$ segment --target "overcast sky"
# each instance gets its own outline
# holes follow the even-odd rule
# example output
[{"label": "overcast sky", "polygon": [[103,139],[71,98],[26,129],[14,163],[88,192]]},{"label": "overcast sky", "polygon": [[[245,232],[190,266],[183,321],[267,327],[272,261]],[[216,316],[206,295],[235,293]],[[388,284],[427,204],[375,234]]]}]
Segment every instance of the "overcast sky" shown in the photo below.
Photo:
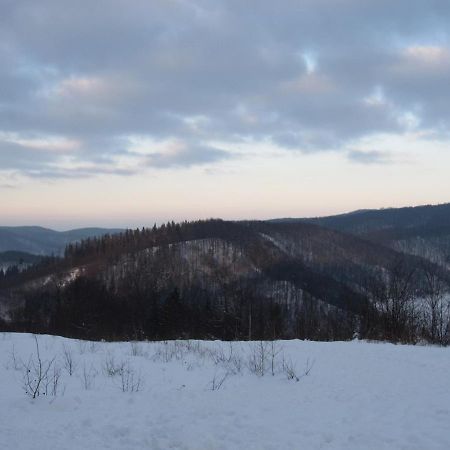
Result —
[{"label": "overcast sky", "polygon": [[60,229],[90,225],[115,226],[149,225],[156,221],[212,217],[235,218],[257,218],[323,215],[363,208],[450,202],[450,2],[446,0],[287,0],[283,1],[201,0],[0,0],[0,224],[39,224]]}]

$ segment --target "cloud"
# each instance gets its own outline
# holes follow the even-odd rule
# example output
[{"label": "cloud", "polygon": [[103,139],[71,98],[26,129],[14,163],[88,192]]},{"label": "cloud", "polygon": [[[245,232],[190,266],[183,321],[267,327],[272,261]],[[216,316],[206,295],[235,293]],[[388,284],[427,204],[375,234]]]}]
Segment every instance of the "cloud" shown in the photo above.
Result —
[{"label": "cloud", "polygon": [[[106,170],[127,175],[137,170],[188,167],[200,164],[214,166],[236,155],[223,150],[229,143],[270,141],[287,151],[312,152],[332,150],[347,153],[359,139],[378,134],[401,134],[412,129],[436,133],[446,140],[450,129],[450,102],[448,87],[450,75],[450,52],[449,39],[450,4],[444,0],[431,3],[418,0],[363,2],[355,0],[288,0],[280,4],[267,0],[260,2],[256,10],[251,2],[212,0],[135,1],[132,6],[124,0],[97,0],[86,8],[71,0],[18,0],[0,5],[0,130],[0,170],[14,169],[28,176],[50,177],[93,176]],[[184,149],[173,152],[154,150],[145,159],[133,154],[133,135],[157,142],[177,141]],[[376,153],[360,155],[350,151],[350,160],[376,161]]]},{"label": "cloud", "polygon": [[348,159],[353,162],[361,164],[369,165],[378,164],[385,164],[392,163],[392,155],[386,152],[376,151],[377,150],[370,151],[366,151],[352,150],[347,153]]},{"label": "cloud", "polygon": [[148,166],[156,168],[187,167],[195,165],[202,165],[231,158],[232,154],[231,153],[221,149],[210,147],[192,147],[192,148],[181,146],[180,148],[164,153],[154,153],[147,156],[146,161]]},{"label": "cloud", "polygon": [[34,150],[47,152],[66,153],[75,151],[80,148],[81,145],[78,141],[56,136],[22,136],[15,134],[2,134],[0,131],[0,143],[16,145],[20,148],[27,149],[30,151]]},{"label": "cloud", "polygon": [[93,167],[82,167],[66,168],[50,167],[37,170],[30,170],[24,171],[24,174],[32,178],[59,179],[88,178],[99,175],[112,175],[127,176],[136,174],[135,170],[116,167],[106,167],[97,166]]}]

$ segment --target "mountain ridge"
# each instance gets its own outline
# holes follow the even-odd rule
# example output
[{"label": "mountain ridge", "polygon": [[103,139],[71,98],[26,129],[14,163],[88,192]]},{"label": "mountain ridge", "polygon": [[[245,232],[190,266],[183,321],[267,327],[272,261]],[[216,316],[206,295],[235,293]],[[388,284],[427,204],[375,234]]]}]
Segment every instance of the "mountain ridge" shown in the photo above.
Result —
[{"label": "mountain ridge", "polygon": [[39,226],[19,226],[15,227],[5,226],[0,226],[0,252],[11,251],[19,251],[31,254],[46,256],[53,254],[61,256],[64,252],[65,247],[70,243],[91,237],[98,236],[105,234],[113,234],[122,231],[121,229],[111,228],[101,228],[91,227],[62,231],[58,231]]}]

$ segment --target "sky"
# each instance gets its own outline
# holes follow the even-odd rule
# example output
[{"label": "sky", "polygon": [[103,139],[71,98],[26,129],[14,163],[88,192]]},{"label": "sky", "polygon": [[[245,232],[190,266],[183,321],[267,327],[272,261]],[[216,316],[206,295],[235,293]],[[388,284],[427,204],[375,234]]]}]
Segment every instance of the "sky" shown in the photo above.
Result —
[{"label": "sky", "polygon": [[216,217],[229,219],[319,216],[360,209],[450,202],[450,3],[446,0],[279,0],[191,0],[0,0],[0,225],[41,225],[59,229],[87,226],[135,227],[166,221]]}]

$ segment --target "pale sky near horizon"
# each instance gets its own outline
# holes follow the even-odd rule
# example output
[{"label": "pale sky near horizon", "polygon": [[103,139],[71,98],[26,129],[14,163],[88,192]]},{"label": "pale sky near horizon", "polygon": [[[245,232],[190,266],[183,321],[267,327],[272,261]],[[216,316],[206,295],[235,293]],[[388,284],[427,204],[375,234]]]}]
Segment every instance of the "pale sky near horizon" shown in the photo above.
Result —
[{"label": "pale sky near horizon", "polygon": [[218,217],[230,219],[318,216],[360,209],[450,202],[450,1],[396,0],[297,0],[245,2],[234,0],[95,0],[5,0],[0,2],[0,225],[42,225],[61,230],[83,226],[136,227],[163,221]]}]

